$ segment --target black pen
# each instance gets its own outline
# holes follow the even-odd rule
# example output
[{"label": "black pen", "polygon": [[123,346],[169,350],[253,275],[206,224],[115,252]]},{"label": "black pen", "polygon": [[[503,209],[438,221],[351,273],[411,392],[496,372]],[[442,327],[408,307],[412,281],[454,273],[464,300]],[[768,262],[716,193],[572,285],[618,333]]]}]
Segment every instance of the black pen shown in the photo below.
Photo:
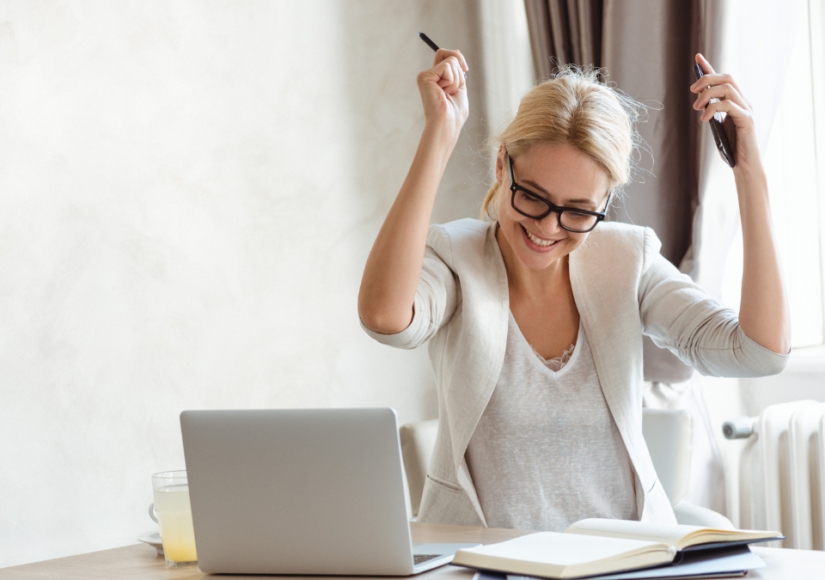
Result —
[{"label": "black pen", "polygon": [[419,31],[419,35],[423,42],[425,42],[432,50],[438,52],[439,48],[425,33]]},{"label": "black pen", "polygon": [[[426,44],[435,52],[439,51],[439,47],[423,32],[419,32],[419,36],[425,44]],[[465,80],[468,72],[462,71],[464,75]]]}]

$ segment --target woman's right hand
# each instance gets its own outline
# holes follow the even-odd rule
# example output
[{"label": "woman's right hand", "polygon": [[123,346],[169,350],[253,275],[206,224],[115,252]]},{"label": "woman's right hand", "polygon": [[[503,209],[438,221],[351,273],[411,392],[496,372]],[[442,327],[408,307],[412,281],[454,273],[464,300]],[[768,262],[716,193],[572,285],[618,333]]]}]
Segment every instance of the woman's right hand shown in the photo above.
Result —
[{"label": "woman's right hand", "polygon": [[456,139],[468,116],[469,110],[466,85],[464,72],[468,71],[466,60],[460,51],[454,50],[440,49],[436,52],[433,68],[420,72],[417,78],[417,83],[421,96],[427,125],[452,130]]}]

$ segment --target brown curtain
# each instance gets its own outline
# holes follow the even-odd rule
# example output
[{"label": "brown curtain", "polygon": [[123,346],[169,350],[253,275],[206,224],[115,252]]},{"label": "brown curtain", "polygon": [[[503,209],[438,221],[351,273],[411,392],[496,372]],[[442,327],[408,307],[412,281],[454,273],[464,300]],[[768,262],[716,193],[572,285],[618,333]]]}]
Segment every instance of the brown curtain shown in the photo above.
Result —
[{"label": "brown curtain", "polygon": [[[639,123],[638,129],[651,151],[642,154],[637,180],[626,188],[627,195],[616,211],[619,220],[651,227],[662,241],[662,254],[678,267],[691,246],[693,217],[698,198],[698,142],[701,126],[691,105],[695,97],[688,88],[694,81],[692,66],[695,53],[699,51],[701,37],[700,0],[686,0],[678,2],[663,2],[656,0],[608,0],[604,3],[602,64],[607,72],[607,80],[615,82],[618,88],[637,100],[651,105],[646,122]],[[672,384],[684,382],[692,376],[692,369],[666,350],[659,349],[645,337],[645,378],[650,381]]]},{"label": "brown curtain", "polygon": [[696,205],[698,186],[698,133],[701,128],[691,107],[694,97],[687,88],[693,83],[691,64],[700,44],[700,0],[665,2],[658,0],[525,0],[537,79],[549,79],[554,66],[564,64],[604,67],[605,79],[630,96],[650,106],[647,122],[640,123],[638,129],[651,151],[642,153],[636,181],[625,188],[627,194],[613,218],[653,228],[662,241],[662,254],[678,266],[691,244],[693,210]]},{"label": "brown curtain", "polygon": [[602,22],[603,0],[524,0],[530,33],[537,79],[543,80],[549,78],[555,63],[559,65],[570,64],[601,66],[602,40]]}]

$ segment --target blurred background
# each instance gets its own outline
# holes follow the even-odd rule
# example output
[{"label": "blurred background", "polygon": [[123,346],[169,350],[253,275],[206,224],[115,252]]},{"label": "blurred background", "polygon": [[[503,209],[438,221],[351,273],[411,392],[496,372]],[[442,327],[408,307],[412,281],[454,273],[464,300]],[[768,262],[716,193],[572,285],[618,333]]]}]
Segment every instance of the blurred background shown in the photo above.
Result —
[{"label": "blurred background", "polygon": [[824,401],[822,184],[825,179],[825,50],[822,0],[756,1],[566,0],[408,0],[200,1],[7,0],[0,2],[0,468],[0,567],[125,545],[155,525],[147,518],[152,473],[184,468],[178,416],[183,409],[393,406],[401,423],[436,417],[437,405],[426,349],[399,351],[372,342],[359,327],[355,301],[366,256],[412,160],[424,121],[415,77],[432,64],[433,54],[416,36],[422,30],[441,46],[461,49],[469,64],[470,116],[439,191],[433,223],[477,216],[492,179],[488,141],[513,117],[522,94],[552,73],[553,63],[602,66],[606,82],[650,107],[640,128],[648,146],[638,157],[639,170],[612,218],[656,228],[665,256],[722,300],[737,306],[742,257],[734,181],[691,105],[692,55],[701,50],[719,71],[730,72],[754,107],[793,308],[794,350],[788,370],[778,377],[746,381],[699,378],[666,352],[646,351],[647,406],[690,409],[695,415],[696,441],[690,499],[739,520],[738,457],[742,442],[720,439],[721,422],[785,400],[808,398]]}]

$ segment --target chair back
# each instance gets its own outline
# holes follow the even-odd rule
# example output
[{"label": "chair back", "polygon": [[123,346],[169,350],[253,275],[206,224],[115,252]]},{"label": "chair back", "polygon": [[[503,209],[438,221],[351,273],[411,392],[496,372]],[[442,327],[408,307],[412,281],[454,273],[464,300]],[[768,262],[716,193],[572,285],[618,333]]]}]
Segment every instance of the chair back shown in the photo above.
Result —
[{"label": "chair back", "polygon": [[683,409],[675,410],[643,408],[643,434],[656,472],[660,482],[669,499],[674,506],[687,498],[689,490],[693,433],[693,419],[689,411]]},{"label": "chair back", "polygon": [[410,497],[410,504],[412,515],[417,516],[428,469],[435,444],[438,428],[438,419],[405,424],[399,430],[402,453]]}]

